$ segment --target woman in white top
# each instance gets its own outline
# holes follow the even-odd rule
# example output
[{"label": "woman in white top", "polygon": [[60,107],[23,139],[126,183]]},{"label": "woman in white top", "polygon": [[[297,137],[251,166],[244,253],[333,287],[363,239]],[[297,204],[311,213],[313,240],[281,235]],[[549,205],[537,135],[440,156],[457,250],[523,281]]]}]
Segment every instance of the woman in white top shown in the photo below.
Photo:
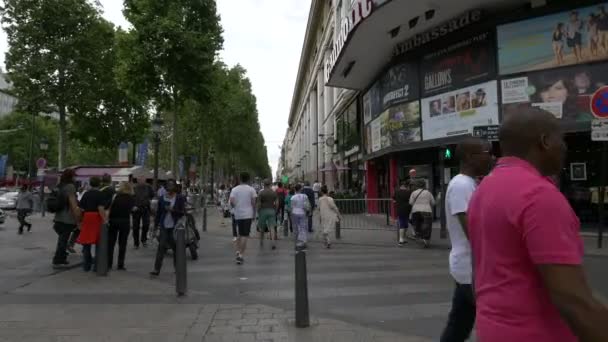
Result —
[{"label": "woman in white top", "polygon": [[435,199],[430,191],[426,190],[425,181],[420,180],[415,183],[417,190],[413,191],[409,201],[412,208],[411,220],[415,230],[416,238],[420,239],[426,249],[429,247],[432,230],[433,215],[432,217],[433,210],[432,207],[436,204]]},{"label": "woman in white top", "polygon": [[336,224],[340,219],[340,214],[339,210],[334,201],[333,198],[328,195],[328,191],[327,186],[322,186],[320,190],[321,196],[318,201],[318,205],[320,210],[320,214],[321,224],[324,242],[327,249],[331,248],[331,242],[329,236],[334,229]]}]

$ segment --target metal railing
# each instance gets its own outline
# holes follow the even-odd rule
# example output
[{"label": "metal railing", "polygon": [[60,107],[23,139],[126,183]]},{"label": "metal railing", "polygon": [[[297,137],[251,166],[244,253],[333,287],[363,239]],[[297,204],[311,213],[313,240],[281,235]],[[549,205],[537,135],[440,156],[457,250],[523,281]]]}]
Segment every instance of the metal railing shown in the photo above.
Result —
[{"label": "metal railing", "polygon": [[340,229],[345,230],[395,230],[394,219],[393,221],[392,216],[394,209],[393,199],[334,199],[336,205],[340,211],[342,219],[340,221]]}]

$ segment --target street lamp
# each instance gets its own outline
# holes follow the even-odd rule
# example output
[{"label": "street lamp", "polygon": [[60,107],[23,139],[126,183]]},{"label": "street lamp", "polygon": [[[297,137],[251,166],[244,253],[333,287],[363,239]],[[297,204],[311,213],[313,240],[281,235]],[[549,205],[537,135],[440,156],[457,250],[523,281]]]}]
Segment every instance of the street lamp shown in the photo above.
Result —
[{"label": "street lamp", "polygon": [[210,168],[211,174],[211,199],[213,203],[214,197],[214,189],[215,191],[214,184],[214,166],[215,152],[213,147],[211,147],[208,153],[209,153]]},{"label": "street lamp", "polygon": [[157,192],[158,188],[158,183],[159,161],[159,154],[160,136],[162,129],[163,121],[158,112],[152,121],[152,125],[151,127],[153,135],[154,151],[154,170],[153,187]]},{"label": "street lamp", "polygon": [[[43,173],[41,177],[43,179],[42,180],[40,188],[40,203],[41,213],[42,217],[45,217],[45,210],[46,212],[45,203],[45,176]],[[46,151],[47,151],[49,147],[49,143],[47,139],[46,138],[42,138],[39,143],[39,148],[42,154],[42,157],[46,159]]]}]

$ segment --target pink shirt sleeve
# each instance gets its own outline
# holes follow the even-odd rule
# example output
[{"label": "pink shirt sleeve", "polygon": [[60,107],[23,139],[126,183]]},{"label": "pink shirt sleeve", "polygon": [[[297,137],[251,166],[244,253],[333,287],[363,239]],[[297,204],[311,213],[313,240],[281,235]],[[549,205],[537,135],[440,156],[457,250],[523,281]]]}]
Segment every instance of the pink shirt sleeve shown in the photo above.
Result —
[{"label": "pink shirt sleeve", "polygon": [[523,239],[533,264],[556,264],[577,265],[582,264],[583,246],[579,233],[579,221],[569,204],[561,193],[548,184],[537,189],[527,200],[521,213],[520,220],[522,224]]}]

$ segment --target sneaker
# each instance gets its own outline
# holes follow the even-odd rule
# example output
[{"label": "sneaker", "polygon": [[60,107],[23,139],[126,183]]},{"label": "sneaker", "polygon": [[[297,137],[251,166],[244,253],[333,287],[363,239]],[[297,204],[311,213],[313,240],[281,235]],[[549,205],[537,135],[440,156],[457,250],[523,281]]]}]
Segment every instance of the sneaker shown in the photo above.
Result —
[{"label": "sneaker", "polygon": [[119,266],[118,265],[117,270],[122,271],[126,271],[126,268],[123,266]]},{"label": "sneaker", "polygon": [[239,255],[239,256],[236,257],[236,264],[240,265],[244,262],[244,258],[243,257]]},{"label": "sneaker", "polygon": [[77,252],[74,248],[73,246],[68,246],[67,249],[68,252],[72,254],[76,254]]},{"label": "sneaker", "polygon": [[231,241],[236,242],[237,241],[237,237],[233,237],[233,240]]},{"label": "sneaker", "polygon": [[407,242],[405,241],[400,241],[398,244],[399,247],[403,247]]},{"label": "sneaker", "polygon": [[153,276],[154,277],[159,276],[160,272],[161,271],[153,271],[149,273],[151,275],[149,276]]},{"label": "sneaker", "polygon": [[271,249],[274,250],[276,250],[276,245],[272,245]]},{"label": "sneaker", "polygon": [[429,248],[430,246],[430,241],[425,239],[423,239],[422,242],[424,248]]},{"label": "sneaker", "polygon": [[326,249],[331,249],[331,243],[327,243],[326,245]]}]

